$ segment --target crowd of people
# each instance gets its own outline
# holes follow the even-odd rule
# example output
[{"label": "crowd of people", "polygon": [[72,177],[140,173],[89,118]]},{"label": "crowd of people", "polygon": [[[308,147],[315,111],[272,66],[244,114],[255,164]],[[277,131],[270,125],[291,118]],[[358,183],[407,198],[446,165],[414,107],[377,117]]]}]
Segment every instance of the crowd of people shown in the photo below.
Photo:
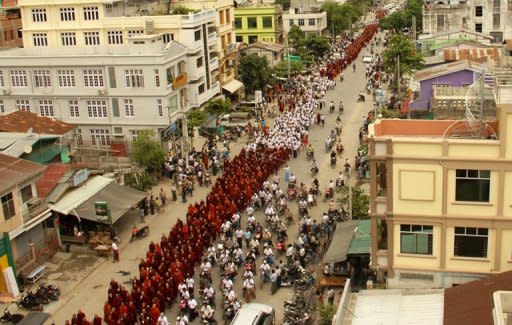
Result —
[{"label": "crowd of people", "polygon": [[[195,267],[200,265],[200,269],[207,274],[213,263],[218,263],[223,275],[223,289],[227,302],[233,313],[240,305],[240,300],[232,290],[234,277],[239,267],[244,266],[243,277],[244,297],[247,302],[255,298],[254,273],[261,272],[261,282],[270,281],[273,294],[286,273],[300,272],[317,253],[326,247],[322,230],[332,234],[332,222],[327,214],[322,219],[322,225],[318,224],[305,213],[300,221],[299,236],[295,242],[282,248],[284,241],[278,238],[287,238],[285,220],[274,218],[279,213],[266,210],[271,208],[283,214],[283,199],[290,199],[279,187],[279,179],[268,180],[290,157],[295,156],[300,148],[307,146],[310,127],[314,124],[316,114],[325,104],[325,90],[332,86],[334,77],[356,58],[359,52],[378,29],[378,24],[367,25],[360,36],[343,45],[344,57],[320,69],[319,73],[308,76],[297,75],[292,78],[293,85],[279,99],[284,112],[277,118],[273,127],[263,127],[256,134],[255,139],[231,159],[225,159],[223,165],[224,173],[217,178],[205,200],[189,205],[185,221],[179,219],[168,234],[163,234],[159,242],[151,242],[145,257],[139,262],[139,276],[133,279],[131,292],[113,279],[110,283],[103,319],[96,315],[92,323],[99,324],[103,321],[109,324],[163,324],[165,316],[163,312],[178,298],[183,311],[176,324],[185,324],[198,316],[208,319],[214,313],[196,300],[193,278]],[[201,172],[205,176],[209,170],[209,152],[193,154],[188,165],[177,161],[175,170],[166,166],[166,175],[189,183],[187,175]],[[267,229],[256,222],[250,210],[259,208],[264,208],[268,219]],[[80,311],[67,324],[91,324]],[[285,261],[278,261],[273,254],[279,242],[285,255]],[[247,226],[242,229],[241,213],[247,213]],[[201,285],[203,294],[211,292],[208,282]],[[261,254],[263,262],[258,268],[254,263]],[[204,296],[199,301],[206,301],[212,297]],[[222,245],[215,251],[215,241]],[[246,252],[242,250],[244,241]]]}]

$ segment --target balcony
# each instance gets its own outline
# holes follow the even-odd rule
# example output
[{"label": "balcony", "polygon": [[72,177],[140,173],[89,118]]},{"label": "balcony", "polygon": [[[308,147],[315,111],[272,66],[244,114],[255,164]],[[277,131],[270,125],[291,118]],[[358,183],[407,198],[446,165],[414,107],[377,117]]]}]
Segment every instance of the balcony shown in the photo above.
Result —
[{"label": "balcony", "polygon": [[46,200],[41,198],[33,198],[27,202],[27,208],[24,212],[23,215],[23,219],[24,223],[28,223],[28,222],[36,217],[49,208]]},{"label": "balcony", "polygon": [[216,57],[211,59],[210,60],[210,71],[212,71],[218,69],[219,65],[218,57],[217,59]]},{"label": "balcony", "polygon": [[218,81],[213,84],[212,83],[211,90],[212,91],[214,95],[215,94],[220,92],[220,84]]},{"label": "balcony", "polygon": [[208,44],[214,44],[216,42],[217,38],[217,33],[215,32],[211,32],[213,33],[208,34]]},{"label": "balcony", "polygon": [[173,89],[176,90],[186,85],[188,81],[187,73],[182,73],[182,74],[175,78],[172,83],[173,85]]}]

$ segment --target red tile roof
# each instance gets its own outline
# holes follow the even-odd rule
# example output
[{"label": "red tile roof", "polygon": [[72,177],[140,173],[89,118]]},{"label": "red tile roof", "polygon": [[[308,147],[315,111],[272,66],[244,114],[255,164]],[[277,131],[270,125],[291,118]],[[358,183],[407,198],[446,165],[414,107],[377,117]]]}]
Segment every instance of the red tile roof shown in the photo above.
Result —
[{"label": "red tile roof", "polygon": [[512,271],[507,271],[499,274],[491,275],[484,279],[472,281],[458,286],[446,289],[444,297],[444,325],[494,325],[492,311],[494,305],[493,300],[493,294],[495,291],[502,290],[508,291],[512,290]]},{"label": "red tile roof", "polygon": [[53,164],[49,164],[43,175],[43,177],[39,180],[36,183],[37,192],[39,197],[45,197],[51,192],[58,182],[67,171],[71,168],[68,164],[55,163]]},{"label": "red tile roof", "polygon": [[77,126],[47,117],[41,117],[34,113],[18,110],[5,115],[0,116],[0,132],[17,132],[21,133],[26,132],[32,127],[32,132],[37,133],[57,135],[63,135],[74,129]]},{"label": "red tile roof", "polygon": [[41,176],[44,170],[45,170],[46,166],[30,161],[2,154],[0,154],[0,192],[3,192],[14,187],[15,186],[41,174]]},{"label": "red tile roof", "polygon": [[[439,137],[443,136],[448,129],[457,127],[456,128],[459,133],[465,128],[464,122],[451,120],[417,120],[413,119],[409,120],[401,119],[382,119],[379,123],[375,124],[374,128],[375,136],[424,136]],[[497,122],[488,122],[488,125],[497,133]]]}]

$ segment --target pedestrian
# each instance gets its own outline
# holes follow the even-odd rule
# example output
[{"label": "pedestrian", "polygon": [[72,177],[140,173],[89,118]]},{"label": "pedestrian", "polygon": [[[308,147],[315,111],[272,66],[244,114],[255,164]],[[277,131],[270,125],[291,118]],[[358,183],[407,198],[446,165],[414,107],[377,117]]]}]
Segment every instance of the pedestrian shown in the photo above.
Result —
[{"label": "pedestrian", "polygon": [[277,272],[273,269],[272,269],[270,277],[271,287],[271,294],[274,295],[278,288],[278,281],[277,283],[278,275],[275,273]]},{"label": "pedestrian", "polygon": [[325,117],[322,113],[320,116],[320,118],[322,126],[323,128],[325,125]]},{"label": "pedestrian", "polygon": [[143,207],[141,207],[143,206],[139,207],[139,212],[141,223],[145,223],[145,211]]},{"label": "pedestrian", "polygon": [[329,289],[327,293],[328,303],[331,305],[335,304],[334,303],[335,296],[335,292],[332,287],[330,288]]},{"label": "pedestrian", "polygon": [[175,183],[173,182],[171,186],[171,190],[172,200],[173,202],[177,201],[177,189]]},{"label": "pedestrian", "polygon": [[114,262],[119,262],[119,260],[120,260],[118,247],[115,241],[113,241],[111,247],[111,248],[113,252],[113,258]]},{"label": "pedestrian", "polygon": [[163,188],[161,188],[159,195],[162,207],[166,205],[167,201],[167,196]]},{"label": "pedestrian", "polygon": [[149,200],[149,204],[150,210],[151,215],[154,215],[155,213],[155,203],[153,194],[152,193]]},{"label": "pedestrian", "polygon": [[284,170],[284,178],[286,183],[288,183],[290,179],[290,168],[287,164]]},{"label": "pedestrian", "polygon": [[182,203],[186,203],[187,201],[186,195],[187,193],[186,185],[184,184],[182,188],[181,195],[182,199]]},{"label": "pedestrian", "polygon": [[163,312],[161,312],[159,317],[158,320],[157,324],[160,325],[169,325],[168,319],[167,318]]}]

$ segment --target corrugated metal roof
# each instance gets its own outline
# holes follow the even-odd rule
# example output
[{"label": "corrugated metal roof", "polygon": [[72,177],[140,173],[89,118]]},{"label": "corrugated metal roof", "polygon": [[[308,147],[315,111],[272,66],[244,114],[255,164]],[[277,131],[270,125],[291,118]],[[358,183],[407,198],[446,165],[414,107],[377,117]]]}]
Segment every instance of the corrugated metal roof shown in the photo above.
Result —
[{"label": "corrugated metal roof", "polygon": [[39,180],[36,183],[37,192],[39,197],[46,197],[55,187],[62,177],[71,167],[70,165],[59,163],[55,163],[53,164],[49,164],[43,175],[43,177]]},{"label": "corrugated metal roof", "polygon": [[370,254],[371,244],[371,233],[370,235],[371,227],[371,220],[359,220],[357,224],[357,230],[351,242],[348,250],[348,254]]},{"label": "corrugated metal roof", "polygon": [[46,167],[46,166],[40,164],[10,156],[2,154],[0,154],[0,192],[3,192],[38,175],[43,173]]},{"label": "corrugated metal roof", "polygon": [[352,325],[368,325],[372,324],[385,325],[443,325],[443,306],[444,300],[442,292],[436,293],[414,294],[405,294],[399,290],[379,290],[377,291],[362,291],[357,297],[355,308],[353,310]]},{"label": "corrugated metal roof", "polygon": [[346,259],[347,252],[353,236],[357,221],[346,221],[348,222],[339,223],[337,226],[330,245],[323,259],[323,263],[331,263],[340,262]]},{"label": "corrugated metal roof", "polygon": [[54,211],[58,212],[65,215],[71,214],[76,215],[71,211],[79,206],[104,188],[114,180],[112,179],[101,176],[93,176],[85,183],[79,187],[68,192],[63,196],[56,202],[52,204],[49,204],[49,208]]},{"label": "corrugated metal roof", "polygon": [[14,157],[20,157],[24,152],[25,146],[33,147],[35,143],[41,140],[57,139],[60,137],[56,135],[40,134],[14,133],[15,132],[0,132],[0,150],[4,154]]}]

